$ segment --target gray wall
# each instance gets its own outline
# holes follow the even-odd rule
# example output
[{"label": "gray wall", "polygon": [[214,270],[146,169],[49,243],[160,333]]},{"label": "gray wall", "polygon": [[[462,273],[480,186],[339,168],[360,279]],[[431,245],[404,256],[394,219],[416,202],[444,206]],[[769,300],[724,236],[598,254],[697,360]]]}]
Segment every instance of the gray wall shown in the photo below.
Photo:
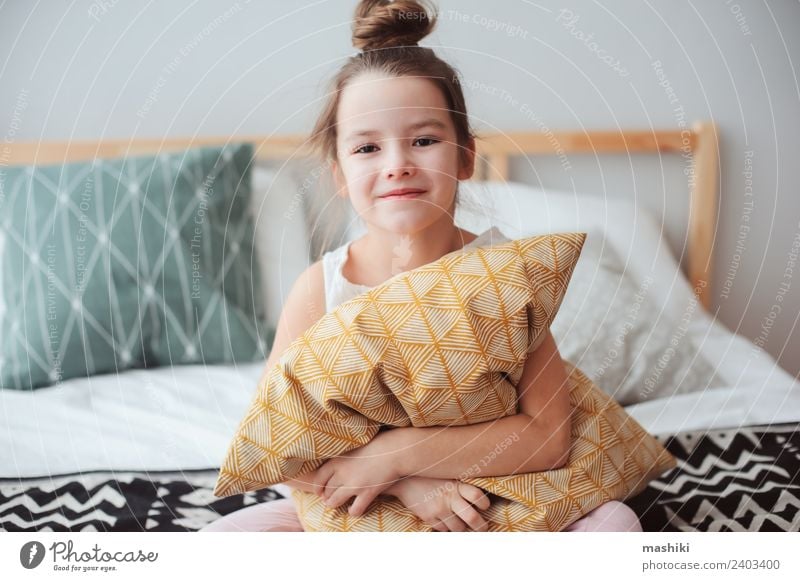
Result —
[{"label": "gray wall", "polygon": [[[800,333],[796,329],[800,303],[800,266],[794,263],[800,241],[800,94],[795,63],[800,63],[800,4],[794,1],[709,0],[689,2],[669,0],[548,3],[513,0],[501,2],[439,0],[440,24],[425,44],[436,47],[463,73],[471,112],[479,130],[547,130],[618,127],[680,128],[698,119],[713,119],[720,129],[721,193],[713,291],[715,312],[728,327],[762,344],[790,373],[800,374]],[[19,0],[4,3],[0,9],[0,141],[80,139],[308,132],[330,74],[353,50],[348,41],[353,1],[275,1],[117,2],[110,0],[29,3]],[[614,157],[600,162],[590,156],[572,156],[566,164],[557,158],[515,162],[513,179],[612,196],[633,196],[662,219],[673,252],[682,257],[685,239],[686,205],[685,160],[676,158]]]}]

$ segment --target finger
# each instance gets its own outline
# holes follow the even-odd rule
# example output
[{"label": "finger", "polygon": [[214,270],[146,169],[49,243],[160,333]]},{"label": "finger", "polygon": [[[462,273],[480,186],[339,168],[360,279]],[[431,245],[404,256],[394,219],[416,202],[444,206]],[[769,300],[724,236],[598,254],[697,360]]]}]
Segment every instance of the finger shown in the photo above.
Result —
[{"label": "finger", "polygon": [[336,508],[340,506],[346,502],[349,498],[353,496],[352,492],[347,490],[343,488],[339,488],[334,491],[330,495],[325,502],[326,506],[330,508]]},{"label": "finger", "polygon": [[459,486],[458,492],[464,499],[473,504],[482,510],[486,510],[490,507],[491,502],[486,494],[479,488],[462,482]]},{"label": "finger", "polygon": [[313,483],[316,486],[314,491],[317,496],[323,496],[327,484],[333,473],[333,470],[332,470],[327,463],[318,469],[318,473],[316,478]]},{"label": "finger", "polygon": [[361,516],[368,508],[377,495],[375,492],[367,491],[357,495],[353,504],[348,511],[351,516]]},{"label": "finger", "polygon": [[319,483],[321,478],[321,474],[322,468],[320,467],[313,471],[299,476],[295,476],[294,480],[299,483],[303,484],[307,484],[312,487],[312,491],[316,494],[319,487]]},{"label": "finger", "polygon": [[340,484],[337,479],[335,474],[332,474],[324,484],[321,496],[327,501],[336,491],[340,489]]},{"label": "finger", "polygon": [[488,531],[488,524],[481,516],[475,508],[462,498],[455,498],[451,504],[452,507],[456,515],[473,530],[484,532]]},{"label": "finger", "polygon": [[451,513],[442,520],[451,532],[462,532],[466,531],[467,527],[465,523],[454,513]]},{"label": "finger", "polygon": [[449,530],[447,526],[441,521],[436,521],[433,523],[427,523],[437,532],[448,532]]}]

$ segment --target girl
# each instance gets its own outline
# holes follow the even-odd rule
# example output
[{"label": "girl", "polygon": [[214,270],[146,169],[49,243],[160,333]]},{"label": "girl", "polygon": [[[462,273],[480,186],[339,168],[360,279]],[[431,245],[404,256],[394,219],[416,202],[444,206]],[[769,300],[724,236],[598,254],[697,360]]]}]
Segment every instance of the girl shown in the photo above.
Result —
[{"label": "girl", "polygon": [[[353,32],[353,44],[364,51],[351,58],[335,77],[333,93],[314,129],[312,140],[331,164],[339,196],[347,196],[366,226],[366,235],[329,253],[300,276],[287,298],[264,373],[271,369],[290,342],[314,324],[325,312],[397,274],[434,261],[448,253],[507,240],[495,227],[478,236],[454,225],[458,181],[471,178],[475,161],[475,146],[457,73],[429,49],[416,45],[434,27],[434,16],[417,2],[364,0],[357,6]],[[459,481],[461,476],[493,476],[553,469],[567,461],[570,439],[569,405],[566,371],[549,331],[538,348],[528,356],[520,383],[519,414],[491,422],[462,426],[394,429],[381,432],[365,446],[328,461],[313,472],[285,484],[323,496],[331,508],[354,499],[348,511],[355,516],[363,514],[378,494],[396,496],[406,507],[438,531],[486,530],[487,525],[477,509],[486,509],[491,502],[481,489]],[[205,531],[302,531],[291,497],[243,509],[206,526]],[[622,503],[611,500],[570,526],[567,530],[641,531],[635,513]],[[500,442],[514,442],[500,454],[490,455]]]}]

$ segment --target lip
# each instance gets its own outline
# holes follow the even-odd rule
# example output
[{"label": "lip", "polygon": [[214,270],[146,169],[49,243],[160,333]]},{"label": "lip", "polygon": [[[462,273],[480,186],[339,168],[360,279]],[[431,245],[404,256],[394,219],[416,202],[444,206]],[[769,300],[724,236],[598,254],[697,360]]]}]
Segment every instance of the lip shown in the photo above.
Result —
[{"label": "lip", "polygon": [[424,193],[426,191],[421,189],[415,188],[401,188],[399,189],[392,190],[378,197],[382,199],[408,199],[415,198]]}]

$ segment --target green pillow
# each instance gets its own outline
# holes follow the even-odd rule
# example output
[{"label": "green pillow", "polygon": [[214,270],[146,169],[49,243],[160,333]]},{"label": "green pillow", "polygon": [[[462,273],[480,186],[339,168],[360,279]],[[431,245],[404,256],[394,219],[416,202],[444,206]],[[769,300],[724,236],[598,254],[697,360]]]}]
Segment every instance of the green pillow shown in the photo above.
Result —
[{"label": "green pillow", "polygon": [[252,225],[248,210],[252,145],[239,144],[138,157],[51,166],[9,167],[0,183],[0,388],[31,389],[74,377],[169,364],[250,361],[263,357],[275,334],[264,325]]}]

